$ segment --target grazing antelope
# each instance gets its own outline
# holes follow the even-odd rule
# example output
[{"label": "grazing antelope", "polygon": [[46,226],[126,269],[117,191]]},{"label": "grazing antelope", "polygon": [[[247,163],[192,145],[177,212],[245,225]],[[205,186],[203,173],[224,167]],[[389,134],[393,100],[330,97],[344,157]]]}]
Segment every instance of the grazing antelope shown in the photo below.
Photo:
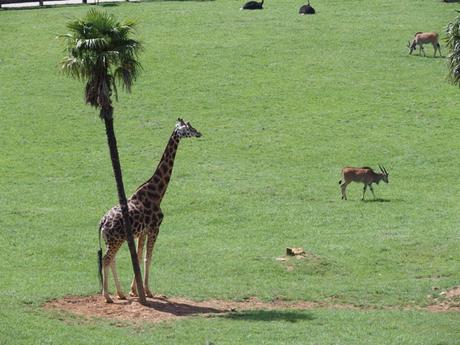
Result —
[{"label": "grazing antelope", "polygon": [[239,9],[241,10],[252,10],[263,9],[263,6],[264,0],[260,1],[262,2],[252,1],[250,1],[244,4],[242,8]]},{"label": "grazing antelope", "polygon": [[417,32],[414,37],[414,39],[410,42],[408,42],[409,54],[412,54],[413,51],[416,50],[418,44],[420,51],[419,49],[419,53],[421,56],[422,51],[424,56],[426,56],[424,51],[423,44],[426,44],[431,43],[434,49],[434,57],[436,56],[436,52],[439,51],[440,56],[442,57],[442,55],[439,42],[439,37],[438,33],[434,32]]},{"label": "grazing antelope", "polygon": [[381,173],[375,172],[372,168],[368,167],[354,168],[356,167],[346,167],[342,168],[343,182],[340,179],[339,184],[341,185],[342,199],[347,200],[346,193],[346,187],[352,182],[358,182],[364,184],[363,195],[362,200],[364,200],[364,196],[368,185],[375,199],[375,195],[372,187],[372,183],[379,183],[382,179],[385,183],[389,183],[388,178],[389,174],[384,167],[379,165]]},{"label": "grazing antelope", "polygon": [[299,10],[299,14],[303,16],[303,15],[308,14],[315,14],[315,9],[310,5],[310,1],[308,0],[308,3],[305,5],[301,6]]}]

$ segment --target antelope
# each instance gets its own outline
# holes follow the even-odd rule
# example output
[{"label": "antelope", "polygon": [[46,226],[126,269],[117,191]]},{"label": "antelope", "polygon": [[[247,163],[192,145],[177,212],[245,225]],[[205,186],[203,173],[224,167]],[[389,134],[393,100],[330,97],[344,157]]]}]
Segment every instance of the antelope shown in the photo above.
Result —
[{"label": "antelope", "polygon": [[362,200],[364,200],[365,193],[368,185],[375,199],[375,195],[372,186],[373,183],[379,184],[382,179],[385,183],[389,183],[388,177],[389,175],[387,171],[383,166],[379,165],[381,172],[375,172],[372,168],[368,167],[363,167],[359,168],[353,167],[344,167],[342,170],[343,180],[343,184],[341,179],[338,184],[341,186],[342,200],[347,200],[346,193],[346,187],[352,182],[356,182],[363,183],[364,185]]},{"label": "antelope", "polygon": [[260,1],[262,2],[253,1],[249,1],[243,5],[244,6],[239,9],[241,10],[254,10],[263,9],[263,6],[264,0]]},{"label": "antelope", "polygon": [[417,44],[420,48],[419,53],[420,56],[423,51],[423,55],[426,56],[424,51],[423,44],[426,44],[431,43],[434,49],[434,57],[436,57],[436,53],[438,50],[440,55],[442,58],[442,55],[439,42],[439,37],[438,33],[434,32],[417,32],[414,37],[414,39],[410,42],[408,42],[409,54],[412,54],[413,51],[416,50]]}]

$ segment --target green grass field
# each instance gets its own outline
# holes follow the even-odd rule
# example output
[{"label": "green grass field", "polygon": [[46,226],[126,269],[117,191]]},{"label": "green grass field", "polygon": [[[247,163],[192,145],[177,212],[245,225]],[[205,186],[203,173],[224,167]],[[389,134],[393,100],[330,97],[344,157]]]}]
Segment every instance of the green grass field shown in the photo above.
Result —
[{"label": "green grass field", "polygon": [[[364,310],[259,311],[207,318],[199,317],[143,327],[118,327],[105,320],[87,321],[46,312],[41,307],[47,300],[68,295],[89,295],[99,292],[97,276],[98,220],[117,200],[104,130],[97,113],[83,102],[83,84],[60,75],[57,64],[64,55],[63,44],[54,37],[65,32],[68,19],[85,15],[89,5],[0,12],[0,344],[313,344],[460,344],[459,313],[431,313],[419,310],[442,291],[460,284],[459,235],[460,213],[458,171],[460,165],[459,114],[460,90],[448,84],[445,58],[432,59],[432,46],[426,47],[427,58],[408,55],[406,44],[416,31],[444,31],[445,25],[456,17],[458,5],[432,0],[343,1],[333,0],[313,2],[318,14],[302,18],[296,13],[302,1],[266,1],[265,11],[239,11],[242,1],[218,0],[214,1],[154,1],[105,7],[120,19],[133,18],[138,21],[138,37],[146,47],[141,57],[144,70],[130,95],[122,94],[115,105],[116,129],[127,195],[153,173],[178,116],[182,116],[204,134],[200,139],[181,142],[172,179],[162,205],[165,217],[155,249],[151,283],[155,293],[201,300],[211,298],[239,300],[249,297],[343,303],[372,308]],[[350,184],[347,202],[340,200],[340,169],[345,165],[376,165],[383,163],[390,173],[390,183],[374,188],[380,202],[361,202],[362,186]],[[276,260],[288,246],[301,246],[318,259],[293,261],[288,264]],[[127,292],[132,274],[126,245],[118,255],[119,274]]]}]

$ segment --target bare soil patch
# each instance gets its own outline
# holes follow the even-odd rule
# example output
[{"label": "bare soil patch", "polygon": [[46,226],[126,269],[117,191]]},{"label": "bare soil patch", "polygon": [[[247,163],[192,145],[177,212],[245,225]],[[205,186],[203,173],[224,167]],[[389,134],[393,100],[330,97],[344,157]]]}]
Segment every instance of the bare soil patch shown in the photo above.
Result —
[{"label": "bare soil patch", "polygon": [[440,298],[433,299],[433,303],[427,307],[427,310],[434,312],[460,312],[460,285],[447,290],[440,293]]},{"label": "bare soil patch", "polygon": [[169,320],[176,320],[184,317],[200,315],[205,316],[211,316],[221,314],[255,310],[279,310],[283,309],[302,310],[306,310],[316,308],[347,308],[359,309],[351,305],[345,305],[310,302],[298,302],[294,303],[280,300],[271,302],[263,302],[254,297],[244,301],[233,301],[217,300],[195,301],[187,299],[175,297],[167,298],[163,296],[156,296],[153,298],[147,298],[147,304],[145,307],[139,303],[137,298],[129,298],[125,300],[114,300],[114,303],[106,304],[102,296],[96,296],[69,296],[62,299],[51,300],[45,304],[44,308],[50,310],[70,312],[70,313],[87,318],[104,318],[116,321],[140,322],[145,323],[145,322],[156,323]]},{"label": "bare soil patch", "polygon": [[[305,310],[322,308],[337,309],[368,310],[376,309],[371,307],[358,307],[353,305],[303,301],[299,302],[292,302],[280,300],[265,302],[252,298],[242,301],[209,300],[201,301],[195,301],[183,298],[175,297],[168,298],[160,295],[153,298],[147,298],[147,305],[143,306],[139,303],[137,298],[129,298],[125,300],[114,300],[114,303],[107,304],[101,295],[93,296],[69,296],[61,299],[51,300],[44,305],[44,309],[68,312],[88,319],[95,318],[104,318],[113,321],[126,321],[132,323],[158,323],[163,321],[174,320],[190,316],[211,316],[258,310]],[[424,308],[414,307],[397,308],[393,307],[381,308],[387,310],[424,310],[432,312],[460,312],[460,285],[441,293],[439,298],[432,300],[432,304]]]}]

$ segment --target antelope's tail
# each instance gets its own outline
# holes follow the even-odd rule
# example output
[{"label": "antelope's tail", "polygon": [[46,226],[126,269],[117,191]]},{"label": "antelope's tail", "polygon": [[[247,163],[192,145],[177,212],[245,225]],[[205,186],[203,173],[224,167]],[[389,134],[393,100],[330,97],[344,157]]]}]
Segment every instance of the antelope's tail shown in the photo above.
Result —
[{"label": "antelope's tail", "polygon": [[342,181],[343,180],[339,180],[339,185],[341,185]]}]

